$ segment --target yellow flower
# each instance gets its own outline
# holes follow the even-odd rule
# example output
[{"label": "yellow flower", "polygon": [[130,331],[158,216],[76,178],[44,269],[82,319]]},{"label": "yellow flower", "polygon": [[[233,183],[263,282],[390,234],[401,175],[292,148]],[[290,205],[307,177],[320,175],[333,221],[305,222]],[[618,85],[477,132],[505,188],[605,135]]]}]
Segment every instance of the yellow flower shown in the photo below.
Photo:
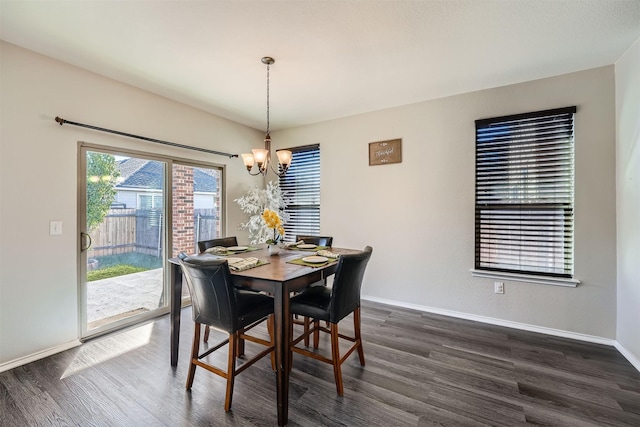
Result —
[{"label": "yellow flower", "polygon": [[280,226],[281,226],[281,220],[278,214],[274,211],[269,209],[265,209],[262,215],[262,217],[264,220],[268,228],[270,228],[274,229]]},{"label": "yellow flower", "polygon": [[274,230],[274,238],[269,240],[268,243],[276,243],[285,233],[281,218],[278,213],[270,209],[265,209],[262,214],[262,217],[267,227]]}]

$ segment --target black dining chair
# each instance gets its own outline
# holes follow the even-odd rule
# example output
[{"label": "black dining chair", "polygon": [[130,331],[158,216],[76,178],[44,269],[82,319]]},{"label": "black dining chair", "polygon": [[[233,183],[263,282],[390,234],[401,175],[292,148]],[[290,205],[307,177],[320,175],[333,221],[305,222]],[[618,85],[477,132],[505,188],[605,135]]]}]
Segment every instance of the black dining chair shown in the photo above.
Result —
[{"label": "black dining chair", "polygon": [[[368,245],[362,252],[351,254],[345,254],[340,256],[332,287],[317,286],[308,288],[292,298],[290,302],[290,310],[291,316],[296,314],[314,319],[313,327],[298,337],[292,340],[290,358],[294,352],[332,365],[338,394],[343,396],[343,387],[341,366],[351,353],[357,350],[360,363],[364,367],[365,362],[361,336],[360,298],[361,288],[366,267],[372,254],[372,248]],[[331,340],[331,359],[320,354],[296,346],[304,337],[316,331],[322,331],[330,334]],[[353,312],[354,330],[354,337],[340,334],[338,330],[338,322]],[[344,355],[340,356],[339,339],[341,338],[354,343]],[[329,322],[329,328],[320,325],[320,319]],[[314,348],[318,348],[318,341],[314,336]],[[293,326],[290,321],[292,333]]]},{"label": "black dining chair", "polygon": [[200,253],[204,253],[208,249],[212,247],[220,246],[227,247],[234,246],[238,246],[237,237],[235,236],[231,236],[229,237],[225,237],[202,241],[197,241],[198,251]]},{"label": "black dining chair", "polygon": [[320,236],[300,235],[296,235],[296,242],[303,241],[308,244],[314,244],[320,246],[324,246],[331,247],[332,245],[333,237],[329,236]]},{"label": "black dining chair", "polygon": [[[274,311],[273,298],[261,293],[239,289],[234,286],[227,260],[201,256],[183,257],[180,263],[191,295],[193,320],[195,324],[190,363],[186,385],[187,391],[192,388],[196,367],[201,367],[226,379],[227,381],[224,407],[226,411],[230,411],[235,377],[263,357],[271,353],[273,366],[273,343],[254,336],[246,335],[247,331],[266,320]],[[228,333],[227,339],[200,354],[200,338],[201,324]],[[236,368],[236,360],[240,340],[246,340],[266,346],[266,348]],[[226,371],[206,362],[206,356],[228,344],[228,361]]]},{"label": "black dining chair", "polygon": [[[323,236],[301,235],[296,235],[296,242],[304,241],[304,243],[309,244],[314,244],[318,246],[332,247],[333,237],[331,236]],[[305,318],[301,320],[294,318],[293,324],[297,324],[302,325],[305,333],[310,329],[310,319],[305,317]],[[315,283],[309,286],[326,286],[327,283],[326,278],[322,280]],[[307,346],[309,345],[309,334],[304,339],[304,345]],[[328,323],[326,325],[328,328]]]},{"label": "black dining chair", "polygon": [[[214,247],[221,246],[226,247],[237,246],[238,244],[236,236],[229,236],[231,237],[226,237],[197,242],[198,248],[200,254],[204,253],[207,249]],[[210,334],[210,329],[207,325],[205,328],[203,341],[207,344]],[[244,347],[244,342],[241,340],[239,355],[245,354],[243,351]]]}]

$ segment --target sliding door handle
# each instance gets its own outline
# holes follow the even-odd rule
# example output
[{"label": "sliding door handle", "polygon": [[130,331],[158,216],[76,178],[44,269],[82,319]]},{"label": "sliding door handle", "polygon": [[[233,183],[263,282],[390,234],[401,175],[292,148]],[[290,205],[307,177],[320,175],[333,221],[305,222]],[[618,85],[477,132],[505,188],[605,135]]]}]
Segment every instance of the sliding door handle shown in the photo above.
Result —
[{"label": "sliding door handle", "polygon": [[[81,233],[81,251],[86,251],[90,248],[92,244],[92,240],[89,234],[82,232]],[[86,245],[85,247],[85,243],[87,243]]]}]

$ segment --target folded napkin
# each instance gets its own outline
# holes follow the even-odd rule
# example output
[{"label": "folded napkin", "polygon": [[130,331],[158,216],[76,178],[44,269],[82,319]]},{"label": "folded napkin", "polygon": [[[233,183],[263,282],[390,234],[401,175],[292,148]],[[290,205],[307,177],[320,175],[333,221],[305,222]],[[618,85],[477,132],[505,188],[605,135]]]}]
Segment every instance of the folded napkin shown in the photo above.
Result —
[{"label": "folded napkin", "polygon": [[232,258],[228,259],[230,269],[236,271],[242,271],[250,269],[257,266],[260,262],[259,258],[251,257],[245,258]]},{"label": "folded napkin", "polygon": [[215,246],[217,247],[212,247],[205,250],[204,253],[217,254],[225,254],[229,251],[228,250],[226,247],[220,246]]},{"label": "folded napkin", "polygon": [[328,250],[320,250],[315,253],[319,256],[323,256],[332,259],[338,259],[340,255],[332,252]]},{"label": "folded napkin", "polygon": [[301,240],[297,242],[291,242],[287,243],[286,242],[284,246],[287,248],[299,245],[300,244],[304,244],[304,240]]}]

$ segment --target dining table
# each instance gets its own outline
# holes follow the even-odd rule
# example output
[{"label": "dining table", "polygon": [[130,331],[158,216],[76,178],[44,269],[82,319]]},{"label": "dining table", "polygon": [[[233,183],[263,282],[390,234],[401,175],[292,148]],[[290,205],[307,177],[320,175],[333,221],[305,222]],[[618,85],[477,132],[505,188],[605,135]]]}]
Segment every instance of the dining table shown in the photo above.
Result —
[{"label": "dining table", "polygon": [[[270,256],[266,247],[262,248],[252,248],[246,251],[235,252],[231,256],[235,258],[243,258],[254,257],[260,260],[262,265],[242,271],[231,271],[235,286],[265,292],[274,297],[274,346],[276,370],[277,413],[278,425],[286,425],[288,421],[288,403],[290,363],[290,320],[289,310],[290,294],[303,290],[313,284],[324,280],[336,272],[338,261],[330,259],[326,263],[314,265],[303,265],[298,261],[302,258],[316,253],[295,249],[282,248],[278,254]],[[183,281],[179,258],[170,258],[170,308],[171,330],[170,342],[171,366],[177,366],[178,354]],[[358,253],[357,250],[340,248],[327,248],[334,254]]]}]

